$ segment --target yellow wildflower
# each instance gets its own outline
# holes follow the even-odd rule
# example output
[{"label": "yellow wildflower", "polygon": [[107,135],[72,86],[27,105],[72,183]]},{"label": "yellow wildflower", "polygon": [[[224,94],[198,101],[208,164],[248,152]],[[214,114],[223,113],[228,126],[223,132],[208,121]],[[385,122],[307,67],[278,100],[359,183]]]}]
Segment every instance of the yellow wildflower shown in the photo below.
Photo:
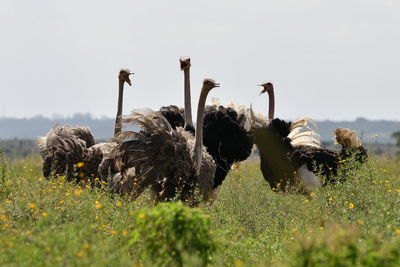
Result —
[{"label": "yellow wildflower", "polygon": [[72,195],[69,193],[65,193],[65,197],[66,196]]},{"label": "yellow wildflower", "polygon": [[31,231],[27,230],[29,231],[26,231],[22,234],[26,236],[31,234]]},{"label": "yellow wildflower", "polygon": [[120,201],[117,201],[116,204],[117,207],[120,207],[124,204]]},{"label": "yellow wildflower", "polygon": [[28,203],[28,207],[31,209],[33,209],[37,207],[38,206],[34,203]]},{"label": "yellow wildflower", "polygon": [[307,199],[306,199],[302,202],[307,203],[310,201]]},{"label": "yellow wildflower", "polygon": [[91,246],[89,244],[85,242],[83,245],[84,250],[85,249],[87,249]]},{"label": "yellow wildflower", "polygon": [[42,212],[42,216],[45,217],[49,216],[48,215],[48,213],[46,212]]},{"label": "yellow wildflower", "polygon": [[240,267],[244,266],[244,263],[240,260],[236,260],[234,263],[234,264],[236,267]]},{"label": "yellow wildflower", "polygon": [[43,181],[43,178],[41,177],[37,179],[39,180],[37,181]]},{"label": "yellow wildflower", "polygon": [[125,236],[129,233],[125,230],[124,230],[120,233],[124,236]]},{"label": "yellow wildflower", "polygon": [[358,224],[360,225],[364,225],[364,222],[362,220],[358,220],[357,223]]},{"label": "yellow wildflower", "polygon": [[79,189],[80,190],[75,190],[74,193],[76,195],[80,195],[83,191]]},{"label": "yellow wildflower", "polygon": [[81,257],[84,256],[84,253],[81,251],[76,254],[77,257]]},{"label": "yellow wildflower", "polygon": [[100,202],[96,200],[95,203],[95,205],[97,209],[101,209],[103,207],[101,203]]},{"label": "yellow wildflower", "polygon": [[110,229],[107,231],[113,235],[116,235],[117,233],[118,232],[112,229]]},{"label": "yellow wildflower", "polygon": [[352,209],[355,207],[354,204],[350,202],[349,204],[349,208]]},{"label": "yellow wildflower", "polygon": [[79,168],[80,168],[84,166],[85,165],[84,162],[79,162],[75,165]]},{"label": "yellow wildflower", "polygon": [[146,215],[142,213],[138,215],[139,220],[140,219],[144,219],[146,216]]},{"label": "yellow wildflower", "polygon": [[396,229],[396,234],[400,235],[400,229]]},{"label": "yellow wildflower", "polygon": [[333,201],[333,197],[329,197],[328,199],[329,201]]}]

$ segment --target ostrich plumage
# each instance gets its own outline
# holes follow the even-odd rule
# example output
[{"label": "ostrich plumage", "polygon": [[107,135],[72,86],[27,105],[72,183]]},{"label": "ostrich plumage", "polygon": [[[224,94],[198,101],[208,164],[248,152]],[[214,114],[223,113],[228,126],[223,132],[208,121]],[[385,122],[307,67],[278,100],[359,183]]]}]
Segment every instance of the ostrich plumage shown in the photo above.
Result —
[{"label": "ostrich plumage", "polygon": [[264,178],[272,188],[279,190],[285,191],[287,186],[293,188],[293,186],[307,187],[320,186],[324,184],[315,174],[319,174],[325,177],[328,182],[333,183],[340,167],[340,163],[354,154],[356,155],[356,160],[360,162],[364,162],[367,156],[366,151],[353,130],[341,128],[335,129],[335,136],[338,143],[342,145],[342,151],[336,151],[325,148],[321,146],[319,135],[306,124],[311,120],[304,118],[289,123],[279,119],[273,119],[274,115],[274,89],[272,83],[264,83],[262,93],[268,92],[269,98],[269,121],[261,121],[251,118],[251,126],[255,144],[259,150],[260,158],[260,167]]},{"label": "ostrich plumage", "polygon": [[97,167],[100,162],[103,155],[101,151],[93,145],[94,143],[94,139],[88,127],[78,126],[74,127],[67,125],[57,125],[52,128],[46,136],[38,139],[38,146],[44,161],[43,166],[43,173],[46,178],[48,178],[52,175],[65,175],[66,179],[70,181],[75,180],[80,180],[85,177],[97,177]]},{"label": "ostrich plumage", "polygon": [[[84,178],[96,178],[100,176],[98,168],[102,162],[104,157],[108,155],[112,147],[116,146],[116,143],[110,142],[105,142],[96,144],[93,135],[88,127],[82,126],[56,125],[48,132],[46,136],[39,137],[37,141],[37,146],[43,159],[43,175],[48,178],[53,175],[66,175],[68,180],[74,180],[78,181]],[[129,75],[133,74],[129,70],[123,69],[118,74],[119,84],[118,109],[115,124],[115,133],[120,132],[122,127],[121,122],[123,88],[125,82],[131,85]],[[79,162],[82,167],[77,167]]]},{"label": "ostrich plumage", "polygon": [[214,87],[220,86],[211,79],[204,79],[198,106],[197,123],[197,130],[195,136],[181,127],[174,129],[161,112],[147,111],[135,112],[123,119],[124,123],[139,125],[142,131],[130,131],[122,132],[113,139],[119,144],[112,152],[115,168],[117,172],[116,176],[124,183],[131,183],[125,187],[134,199],[138,197],[147,187],[151,187],[158,201],[162,201],[175,198],[195,202],[194,193],[199,190],[204,200],[208,199],[213,186],[216,164],[203,145],[202,131],[198,130],[203,128],[204,108],[207,94]]},{"label": "ostrich plumage", "polygon": [[[203,142],[208,152],[213,158],[216,163],[217,167],[214,183],[214,188],[220,186],[235,162],[240,162],[246,160],[252,152],[253,142],[250,132],[246,129],[245,125],[248,120],[247,115],[243,112],[239,112],[233,107],[225,107],[219,104],[207,105],[205,109],[203,131]],[[181,70],[184,71],[184,90],[185,108],[179,108],[176,106],[170,106],[162,107],[160,111],[174,129],[177,127],[183,127],[194,135],[195,131],[191,116],[190,87],[190,72],[191,63],[189,57],[181,57],[180,62]]]}]

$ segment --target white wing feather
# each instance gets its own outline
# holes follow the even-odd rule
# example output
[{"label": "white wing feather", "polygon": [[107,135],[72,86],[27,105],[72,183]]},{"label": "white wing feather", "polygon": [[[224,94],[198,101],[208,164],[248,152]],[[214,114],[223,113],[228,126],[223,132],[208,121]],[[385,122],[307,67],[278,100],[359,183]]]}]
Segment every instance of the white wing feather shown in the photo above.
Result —
[{"label": "white wing feather", "polygon": [[291,144],[294,146],[306,145],[308,146],[321,147],[321,138],[319,134],[311,128],[308,124],[309,122],[316,126],[315,122],[312,119],[308,118],[300,118],[300,119],[293,121],[292,120],[290,132],[288,136],[291,140]]}]

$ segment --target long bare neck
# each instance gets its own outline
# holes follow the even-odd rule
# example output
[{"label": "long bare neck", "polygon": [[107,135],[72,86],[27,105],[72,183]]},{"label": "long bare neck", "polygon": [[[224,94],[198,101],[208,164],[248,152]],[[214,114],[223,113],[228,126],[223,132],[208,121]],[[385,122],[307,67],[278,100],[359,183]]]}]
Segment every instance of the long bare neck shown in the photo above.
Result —
[{"label": "long bare neck", "polygon": [[199,170],[201,165],[202,158],[203,136],[203,124],[205,105],[207,96],[209,91],[203,88],[201,92],[198,104],[197,116],[196,127],[195,136],[194,157],[195,167],[196,165],[197,170]]},{"label": "long bare neck", "polygon": [[274,90],[272,89],[273,90],[268,91],[269,99],[269,109],[268,116],[271,121],[274,117],[275,103]]},{"label": "long bare neck", "polygon": [[119,79],[119,87],[118,102],[118,106],[116,118],[115,123],[114,135],[115,135],[121,132],[122,128],[121,118],[122,114],[123,93],[124,85],[124,81],[121,79]]},{"label": "long bare neck", "polygon": [[184,104],[185,108],[184,112],[185,120],[185,129],[189,127],[192,127],[193,129],[192,113],[191,106],[191,97],[190,78],[190,67],[184,70]]}]

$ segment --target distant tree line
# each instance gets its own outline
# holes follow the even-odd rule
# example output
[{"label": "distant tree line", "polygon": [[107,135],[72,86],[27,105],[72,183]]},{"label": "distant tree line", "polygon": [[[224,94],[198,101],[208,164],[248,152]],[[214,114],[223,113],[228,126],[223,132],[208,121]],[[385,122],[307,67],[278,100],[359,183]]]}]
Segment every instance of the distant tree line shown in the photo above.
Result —
[{"label": "distant tree line", "polygon": [[396,145],[399,146],[400,146],[400,131],[396,131],[398,132],[394,132],[391,136],[396,139]]}]

